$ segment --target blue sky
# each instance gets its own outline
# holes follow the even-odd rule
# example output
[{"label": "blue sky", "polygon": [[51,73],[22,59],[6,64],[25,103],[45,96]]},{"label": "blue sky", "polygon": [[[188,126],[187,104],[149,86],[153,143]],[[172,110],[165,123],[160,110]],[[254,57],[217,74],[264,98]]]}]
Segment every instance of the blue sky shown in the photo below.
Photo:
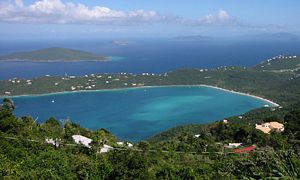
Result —
[{"label": "blue sky", "polygon": [[300,34],[300,0],[245,0],[241,1],[233,0],[0,0],[0,37],[30,38],[79,37],[170,37],[180,35],[233,36],[247,34],[286,32]]}]

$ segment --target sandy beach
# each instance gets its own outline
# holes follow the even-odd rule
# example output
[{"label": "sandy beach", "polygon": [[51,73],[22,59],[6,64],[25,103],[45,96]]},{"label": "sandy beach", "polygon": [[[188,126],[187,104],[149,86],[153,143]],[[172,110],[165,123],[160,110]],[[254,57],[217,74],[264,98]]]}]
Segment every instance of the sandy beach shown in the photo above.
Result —
[{"label": "sandy beach", "polygon": [[230,90],[214,86],[206,85],[198,85],[201,86],[208,87],[217,89],[232,93],[243,95],[249,96],[255,98],[265,101],[271,104],[276,107],[280,106],[280,105],[268,99],[264,98],[263,98],[259,96],[254,95],[240,92],[232,90]]}]

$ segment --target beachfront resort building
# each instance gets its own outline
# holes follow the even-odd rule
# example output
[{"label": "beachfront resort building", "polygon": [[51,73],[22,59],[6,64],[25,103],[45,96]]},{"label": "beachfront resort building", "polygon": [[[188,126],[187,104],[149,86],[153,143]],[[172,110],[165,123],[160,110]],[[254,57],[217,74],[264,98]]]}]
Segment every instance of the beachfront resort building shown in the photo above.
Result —
[{"label": "beachfront resort building", "polygon": [[268,122],[258,125],[259,124],[254,125],[257,127],[254,127],[258,130],[260,130],[265,133],[268,134],[272,131],[270,130],[274,130],[273,129],[279,132],[283,132],[284,130],[284,125],[282,123],[274,122]]}]

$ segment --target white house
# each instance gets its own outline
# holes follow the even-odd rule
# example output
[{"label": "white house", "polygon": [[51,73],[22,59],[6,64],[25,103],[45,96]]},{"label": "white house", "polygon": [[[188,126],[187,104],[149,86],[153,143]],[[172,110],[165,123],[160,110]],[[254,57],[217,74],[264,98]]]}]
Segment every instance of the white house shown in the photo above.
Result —
[{"label": "white house", "polygon": [[224,146],[227,148],[236,148],[242,145],[242,143],[229,143],[228,146]]},{"label": "white house", "polygon": [[196,134],[195,136],[194,134],[194,137],[199,138],[200,136],[200,134]]},{"label": "white house", "polygon": [[223,122],[225,124],[227,124],[229,121],[226,119],[224,119]]},{"label": "white house", "polygon": [[122,146],[123,144],[124,146],[124,142],[117,142],[117,144]]},{"label": "white house", "polygon": [[92,141],[92,139],[85,137],[81,135],[73,135],[72,137],[75,142],[75,143],[84,145],[86,147],[91,148],[91,146],[89,145]]},{"label": "white house", "polygon": [[99,153],[106,153],[113,149],[114,148],[108,145],[104,144],[105,145],[101,148]]},{"label": "white house", "polygon": [[54,146],[59,147],[59,142],[57,142],[61,140],[59,139],[55,139],[55,140],[51,138],[46,138],[45,141],[46,144],[50,144]]}]

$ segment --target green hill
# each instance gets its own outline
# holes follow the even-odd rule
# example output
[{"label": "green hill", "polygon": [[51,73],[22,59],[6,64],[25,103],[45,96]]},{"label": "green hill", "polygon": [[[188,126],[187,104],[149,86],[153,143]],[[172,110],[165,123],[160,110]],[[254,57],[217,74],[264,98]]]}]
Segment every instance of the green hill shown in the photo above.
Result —
[{"label": "green hill", "polygon": [[108,61],[109,59],[108,57],[89,52],[88,52],[77,50],[70,49],[55,47],[51,48],[42,49],[28,52],[19,52],[4,56],[0,57],[0,60],[12,60],[27,61],[25,60],[32,61],[44,61],[48,62],[55,61]]}]

